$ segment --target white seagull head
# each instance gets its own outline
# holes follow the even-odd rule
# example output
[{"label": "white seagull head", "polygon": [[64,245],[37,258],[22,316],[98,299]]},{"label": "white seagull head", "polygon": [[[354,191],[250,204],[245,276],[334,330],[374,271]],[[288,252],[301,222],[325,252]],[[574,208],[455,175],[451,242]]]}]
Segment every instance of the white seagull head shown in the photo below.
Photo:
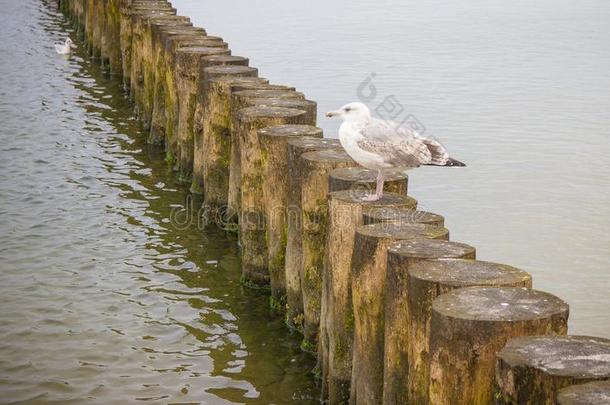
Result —
[{"label": "white seagull head", "polygon": [[364,104],[359,102],[353,102],[343,106],[339,109],[334,111],[330,111],[326,113],[326,117],[341,117],[344,121],[349,122],[362,122],[370,119],[371,116],[369,108]]}]

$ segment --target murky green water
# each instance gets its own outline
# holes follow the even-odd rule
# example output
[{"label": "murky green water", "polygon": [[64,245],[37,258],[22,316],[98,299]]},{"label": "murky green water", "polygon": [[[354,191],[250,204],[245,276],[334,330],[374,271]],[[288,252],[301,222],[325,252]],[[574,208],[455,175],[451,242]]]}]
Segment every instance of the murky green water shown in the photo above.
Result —
[{"label": "murky green water", "polygon": [[61,15],[39,0],[0,3],[4,11],[0,16],[0,381],[0,403],[55,404],[199,403],[206,404],[241,403],[309,403],[316,391],[310,374],[313,360],[299,351],[299,340],[289,335],[279,317],[270,312],[266,296],[242,290],[235,237],[216,230],[200,231],[196,223],[180,227],[185,217],[178,210],[187,204],[187,193],[164,162],[162,152],[148,149],[117,81],[104,76],[95,62],[88,61],[81,49],[68,60],[55,54],[52,43],[73,34]]}]

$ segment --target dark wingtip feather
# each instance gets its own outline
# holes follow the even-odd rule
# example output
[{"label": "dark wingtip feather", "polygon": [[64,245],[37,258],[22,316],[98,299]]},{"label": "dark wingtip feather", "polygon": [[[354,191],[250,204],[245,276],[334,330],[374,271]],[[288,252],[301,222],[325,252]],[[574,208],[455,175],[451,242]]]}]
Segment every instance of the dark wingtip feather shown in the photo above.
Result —
[{"label": "dark wingtip feather", "polygon": [[467,167],[465,166],[467,165],[462,162],[452,158],[449,158],[445,166],[462,167]]}]

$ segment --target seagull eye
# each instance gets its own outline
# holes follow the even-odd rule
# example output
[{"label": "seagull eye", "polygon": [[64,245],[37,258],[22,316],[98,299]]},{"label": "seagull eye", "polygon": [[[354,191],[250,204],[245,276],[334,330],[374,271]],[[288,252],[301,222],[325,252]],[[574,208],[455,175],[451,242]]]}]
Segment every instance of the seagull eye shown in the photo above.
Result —
[{"label": "seagull eye", "polygon": [[344,111],[346,112],[350,112],[351,110],[351,108],[345,108]]}]

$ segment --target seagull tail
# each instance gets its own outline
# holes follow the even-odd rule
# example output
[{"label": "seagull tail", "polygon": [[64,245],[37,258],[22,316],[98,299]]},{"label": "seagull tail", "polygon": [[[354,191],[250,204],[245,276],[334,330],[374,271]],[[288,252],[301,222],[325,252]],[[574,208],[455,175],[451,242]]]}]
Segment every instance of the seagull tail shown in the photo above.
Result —
[{"label": "seagull tail", "polygon": [[427,165],[434,166],[453,167],[467,167],[465,166],[467,165],[462,162],[452,158],[448,158],[444,164],[432,163]]},{"label": "seagull tail", "polygon": [[444,166],[464,167],[466,167],[466,164],[462,162],[452,158],[449,158],[445,165]]}]

